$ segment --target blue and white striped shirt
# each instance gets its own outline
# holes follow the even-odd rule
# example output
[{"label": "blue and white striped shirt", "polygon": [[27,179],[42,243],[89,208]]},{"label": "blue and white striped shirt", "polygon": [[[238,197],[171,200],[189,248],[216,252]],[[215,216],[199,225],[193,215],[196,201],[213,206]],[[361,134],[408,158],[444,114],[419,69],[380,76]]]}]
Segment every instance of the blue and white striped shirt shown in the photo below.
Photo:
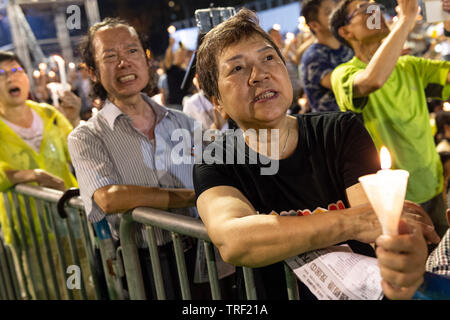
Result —
[{"label": "blue and white striped shirt", "polygon": [[[190,145],[185,147],[192,151],[193,146],[194,120],[181,112],[161,106],[142,93],[143,98],[156,114],[155,143],[134,127],[131,118],[125,114],[111,102],[107,100],[104,107],[84,125],[79,126],[69,135],[68,142],[69,150],[80,188],[81,195],[89,221],[94,223],[103,219],[106,215],[93,200],[93,195],[97,189],[110,185],[131,185],[166,188],[193,188],[192,172],[193,168],[193,163],[174,164],[171,158],[171,151],[180,141],[171,141],[171,135],[173,131],[180,128],[187,129],[191,134],[192,140],[182,142]],[[106,218],[110,225],[114,240],[118,239],[121,214],[107,214]],[[168,243],[171,239],[169,233],[157,230],[156,235],[158,245]],[[144,229],[141,225],[137,233],[136,241],[139,247],[147,247],[144,234]],[[171,212],[197,217],[197,212],[195,208],[188,209],[170,209]]]}]

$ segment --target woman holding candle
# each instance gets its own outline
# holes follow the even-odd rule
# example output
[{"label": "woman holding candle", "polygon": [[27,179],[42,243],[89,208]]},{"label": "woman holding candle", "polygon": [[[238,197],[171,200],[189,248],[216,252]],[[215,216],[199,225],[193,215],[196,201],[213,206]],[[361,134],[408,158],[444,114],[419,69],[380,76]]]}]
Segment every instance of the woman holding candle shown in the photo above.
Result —
[{"label": "woman holding candle", "polygon": [[[375,255],[370,245],[381,233],[381,227],[358,181],[358,177],[379,171],[378,155],[369,135],[355,115],[348,113],[328,113],[305,115],[294,117],[285,114],[292,101],[292,88],[282,55],[271,39],[257,24],[257,17],[250,11],[242,9],[238,14],[211,30],[206,36],[198,51],[197,64],[200,85],[215,107],[225,117],[231,117],[245,133],[241,131],[226,135],[214,142],[214,154],[226,153],[226,164],[201,164],[194,167],[194,184],[196,189],[198,210],[212,240],[226,261],[239,266],[259,267],[255,274],[257,295],[262,299],[286,299],[286,289],[280,261],[301,253],[345,242],[357,253]],[[307,288],[301,284],[301,299],[314,298]],[[267,175],[262,174],[268,163],[273,170]],[[242,154],[247,162],[235,164]],[[257,155],[259,162],[252,162],[251,155]]]}]

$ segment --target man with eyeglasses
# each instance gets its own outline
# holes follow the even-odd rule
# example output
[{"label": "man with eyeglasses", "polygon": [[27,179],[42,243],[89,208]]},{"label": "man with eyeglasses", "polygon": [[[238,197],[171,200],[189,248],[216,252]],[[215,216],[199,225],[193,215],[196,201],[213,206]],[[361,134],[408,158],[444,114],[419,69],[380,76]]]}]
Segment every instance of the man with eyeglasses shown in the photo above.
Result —
[{"label": "man with eyeglasses", "polygon": [[331,77],[332,88],[341,111],[352,111],[361,114],[365,124],[378,150],[384,145],[390,150],[393,161],[393,167],[407,170],[410,174],[406,198],[421,205],[429,213],[438,234],[442,236],[446,230],[445,206],[442,195],[443,187],[443,171],[439,156],[436,151],[430,124],[426,98],[447,99],[450,95],[449,74],[450,62],[429,60],[410,56],[401,56],[402,50],[408,35],[415,23],[418,11],[418,0],[398,0],[398,20],[390,31],[386,24],[379,5],[373,2],[350,0],[342,0],[330,18],[330,26],[335,38],[353,49],[356,57],[346,63],[341,65],[334,70]]}]

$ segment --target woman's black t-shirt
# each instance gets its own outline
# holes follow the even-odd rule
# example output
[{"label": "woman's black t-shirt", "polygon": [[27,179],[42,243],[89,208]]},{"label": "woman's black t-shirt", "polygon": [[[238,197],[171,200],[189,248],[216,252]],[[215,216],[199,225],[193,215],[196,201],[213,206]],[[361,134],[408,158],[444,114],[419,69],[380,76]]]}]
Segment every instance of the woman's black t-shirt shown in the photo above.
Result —
[{"label": "woman's black t-shirt", "polygon": [[[268,159],[264,157],[259,158],[256,164],[251,165],[248,148],[243,142],[242,134],[226,134],[214,144],[214,152],[232,152],[234,156],[234,164],[202,163],[194,167],[194,185],[197,197],[207,189],[217,186],[231,186],[239,189],[259,213],[281,212],[290,210],[301,211],[303,215],[312,213],[316,210],[337,210],[349,207],[346,195],[346,189],[357,183],[360,176],[377,172],[380,168],[377,151],[360,118],[353,113],[329,112],[297,116],[299,131],[298,143],[294,153],[285,159],[279,160],[277,173],[272,175],[261,175],[261,169],[274,165],[266,163]],[[254,269],[255,282],[259,299],[287,299],[287,292],[282,263],[278,263],[270,266]],[[370,245],[350,240],[348,243],[354,252],[374,256],[374,252]],[[315,298],[302,283],[299,288],[301,299]],[[241,151],[239,146],[245,146],[245,164],[237,164],[238,155]]]}]

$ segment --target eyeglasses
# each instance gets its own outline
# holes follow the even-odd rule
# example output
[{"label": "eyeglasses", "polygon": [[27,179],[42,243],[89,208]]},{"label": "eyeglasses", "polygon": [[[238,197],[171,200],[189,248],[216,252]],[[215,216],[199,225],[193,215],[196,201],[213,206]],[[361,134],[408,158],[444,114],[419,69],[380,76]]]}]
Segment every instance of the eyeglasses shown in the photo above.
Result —
[{"label": "eyeglasses", "polygon": [[24,73],[24,69],[21,67],[16,67],[18,68],[13,68],[9,71],[3,70],[5,69],[0,69],[0,79],[6,79],[7,76],[16,74],[20,74]]},{"label": "eyeglasses", "polygon": [[381,4],[373,2],[366,2],[359,4],[355,10],[348,16],[346,20],[346,24],[349,24],[352,19],[359,14],[364,13],[368,15],[372,14],[377,11],[383,12],[385,10],[385,6]]}]

